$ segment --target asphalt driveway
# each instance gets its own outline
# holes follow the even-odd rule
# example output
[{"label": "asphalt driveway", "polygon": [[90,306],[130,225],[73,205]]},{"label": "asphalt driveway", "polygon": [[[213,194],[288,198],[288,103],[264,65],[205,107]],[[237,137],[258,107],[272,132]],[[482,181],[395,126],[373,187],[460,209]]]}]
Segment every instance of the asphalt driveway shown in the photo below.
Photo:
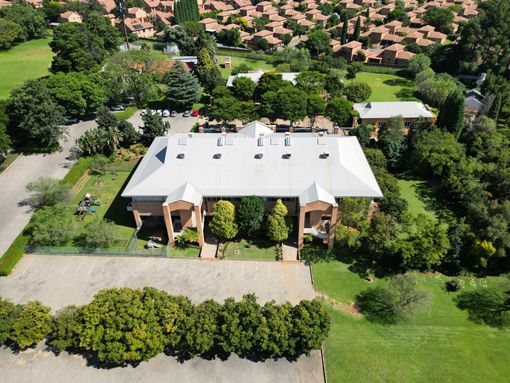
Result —
[{"label": "asphalt driveway", "polygon": [[[289,301],[294,304],[303,299],[312,299],[314,294],[308,267],[299,263],[264,262],[228,260],[212,261],[160,258],[81,256],[58,256],[27,254],[20,262],[10,276],[0,278],[0,296],[19,303],[37,299],[56,310],[70,304],[83,304],[89,302],[97,291],[103,288],[123,286],[137,287],[152,286],[176,294],[186,295],[197,303],[210,298],[220,301],[231,296],[239,299],[244,294],[252,292],[258,296],[261,303],[273,299],[278,302]],[[227,361],[196,359],[181,363],[172,358],[161,355],[137,367],[117,368],[106,370],[88,366],[82,357],[65,353],[56,356],[41,346],[14,355],[10,350],[0,348],[0,374],[3,382],[69,382],[77,383],[102,382],[114,383],[135,382],[159,383],[164,382],[188,383],[219,382],[255,382],[260,383],[281,382],[323,383],[320,353],[316,352],[307,357],[301,357],[297,361],[273,360],[257,363],[231,356]]]}]

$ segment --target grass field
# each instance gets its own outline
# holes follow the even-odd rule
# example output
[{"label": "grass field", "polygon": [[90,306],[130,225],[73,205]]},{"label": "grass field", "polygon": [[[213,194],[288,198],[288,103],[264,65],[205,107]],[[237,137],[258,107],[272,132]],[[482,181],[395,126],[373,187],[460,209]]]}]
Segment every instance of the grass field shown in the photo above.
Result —
[{"label": "grass field", "polygon": [[390,74],[386,74],[363,72],[359,72],[353,81],[365,82],[368,83],[372,90],[372,94],[368,101],[378,102],[385,101],[407,101],[418,100],[414,95],[415,89],[414,84],[409,80],[405,78]]},{"label": "grass field", "polygon": [[[458,309],[453,301],[454,294],[444,293],[443,286],[448,277],[439,274],[435,275],[418,274],[419,285],[431,293],[431,303],[427,310],[420,312],[413,320],[390,326],[385,326],[369,322],[361,316],[351,314],[348,309],[357,294],[368,287],[368,283],[355,274],[347,270],[347,265],[338,262],[316,264],[312,267],[316,289],[334,300],[326,304],[332,320],[332,327],[325,345],[326,366],[329,383],[346,382],[487,382],[507,382],[510,375],[510,330],[494,329],[484,325],[475,324],[468,320],[466,313]],[[502,278],[478,279],[464,278],[466,288],[483,288],[483,285],[493,285],[509,283]],[[384,284],[384,280],[377,280],[371,285]]]},{"label": "grass field", "polygon": [[0,99],[6,99],[12,90],[27,80],[43,76],[48,74],[48,70],[51,63],[53,54],[49,46],[50,38],[35,40],[20,44],[8,50],[0,51]]},{"label": "grass field", "polygon": [[242,239],[238,241],[231,241],[225,244],[224,252],[223,254],[224,258],[237,259],[249,259],[276,260],[277,254],[277,247],[272,242],[257,240],[249,242],[243,239]]},{"label": "grass field", "polygon": [[[242,63],[244,63],[251,67],[253,71],[258,69],[262,69],[268,71],[275,70],[275,67],[271,64],[261,60],[256,60],[244,58],[240,57],[230,56],[232,61],[232,67],[238,66]],[[220,71],[223,77],[226,78],[231,74],[232,69],[226,69],[223,67],[224,59],[227,56],[221,55],[217,55],[216,58],[217,58]]]},{"label": "grass field", "polygon": [[426,190],[427,186],[425,181],[415,180],[408,180],[398,179],[398,185],[400,189],[401,198],[405,199],[408,204],[408,211],[414,215],[423,214],[431,218],[435,218],[434,211],[428,208],[426,204],[422,195],[420,195],[421,191]]},{"label": "grass field", "polygon": [[124,120],[128,120],[130,118],[136,113],[137,109],[138,108],[134,105],[132,105],[127,107],[126,107],[124,111],[118,112],[114,112],[117,118]]}]

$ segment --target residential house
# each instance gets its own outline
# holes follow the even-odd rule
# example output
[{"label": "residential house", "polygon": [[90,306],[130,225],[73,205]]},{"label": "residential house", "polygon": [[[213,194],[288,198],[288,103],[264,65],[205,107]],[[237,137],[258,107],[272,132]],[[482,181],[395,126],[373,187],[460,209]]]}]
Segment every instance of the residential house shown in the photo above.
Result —
[{"label": "residential house", "polygon": [[81,15],[75,12],[71,11],[67,11],[59,15],[58,21],[61,23],[68,22],[82,23],[83,19]]}]

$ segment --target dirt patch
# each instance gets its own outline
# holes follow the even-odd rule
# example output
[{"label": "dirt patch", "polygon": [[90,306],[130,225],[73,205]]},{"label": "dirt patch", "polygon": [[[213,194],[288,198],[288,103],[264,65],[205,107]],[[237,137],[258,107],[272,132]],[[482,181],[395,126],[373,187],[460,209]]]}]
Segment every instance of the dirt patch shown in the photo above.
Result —
[{"label": "dirt patch", "polygon": [[317,297],[332,306],[334,309],[350,315],[355,318],[361,318],[362,314],[359,311],[354,303],[349,303],[341,302],[337,300],[333,299],[322,293],[317,293]]}]

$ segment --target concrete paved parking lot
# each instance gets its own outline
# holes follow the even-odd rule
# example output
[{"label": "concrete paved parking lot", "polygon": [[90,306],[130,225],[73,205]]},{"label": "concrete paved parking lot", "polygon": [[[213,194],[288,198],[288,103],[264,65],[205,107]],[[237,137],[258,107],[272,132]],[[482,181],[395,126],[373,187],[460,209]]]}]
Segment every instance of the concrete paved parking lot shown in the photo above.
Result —
[{"label": "concrete paved parking lot", "polygon": [[[0,296],[19,303],[37,299],[56,310],[70,304],[83,304],[89,302],[97,291],[103,288],[122,286],[138,287],[151,286],[176,294],[186,295],[196,302],[211,298],[220,301],[231,296],[240,299],[244,293],[254,292],[261,302],[273,299],[278,302],[289,301],[295,304],[302,299],[312,299],[314,295],[308,267],[298,263],[261,262],[249,261],[209,261],[161,258],[83,256],[56,256],[28,254],[21,261],[10,276],[0,278]],[[83,358],[64,353],[57,357],[42,346],[37,349],[32,349],[16,354],[7,349],[0,349],[0,374],[2,382],[72,382],[76,383],[103,382],[114,383],[135,382],[154,383],[167,382],[184,383],[254,382],[258,383],[281,382],[319,383],[323,381],[320,353],[315,352],[294,362],[283,360],[261,362],[257,363],[231,356],[227,361],[194,359],[181,364],[172,358],[161,355],[134,368],[97,369],[88,365]]]}]

